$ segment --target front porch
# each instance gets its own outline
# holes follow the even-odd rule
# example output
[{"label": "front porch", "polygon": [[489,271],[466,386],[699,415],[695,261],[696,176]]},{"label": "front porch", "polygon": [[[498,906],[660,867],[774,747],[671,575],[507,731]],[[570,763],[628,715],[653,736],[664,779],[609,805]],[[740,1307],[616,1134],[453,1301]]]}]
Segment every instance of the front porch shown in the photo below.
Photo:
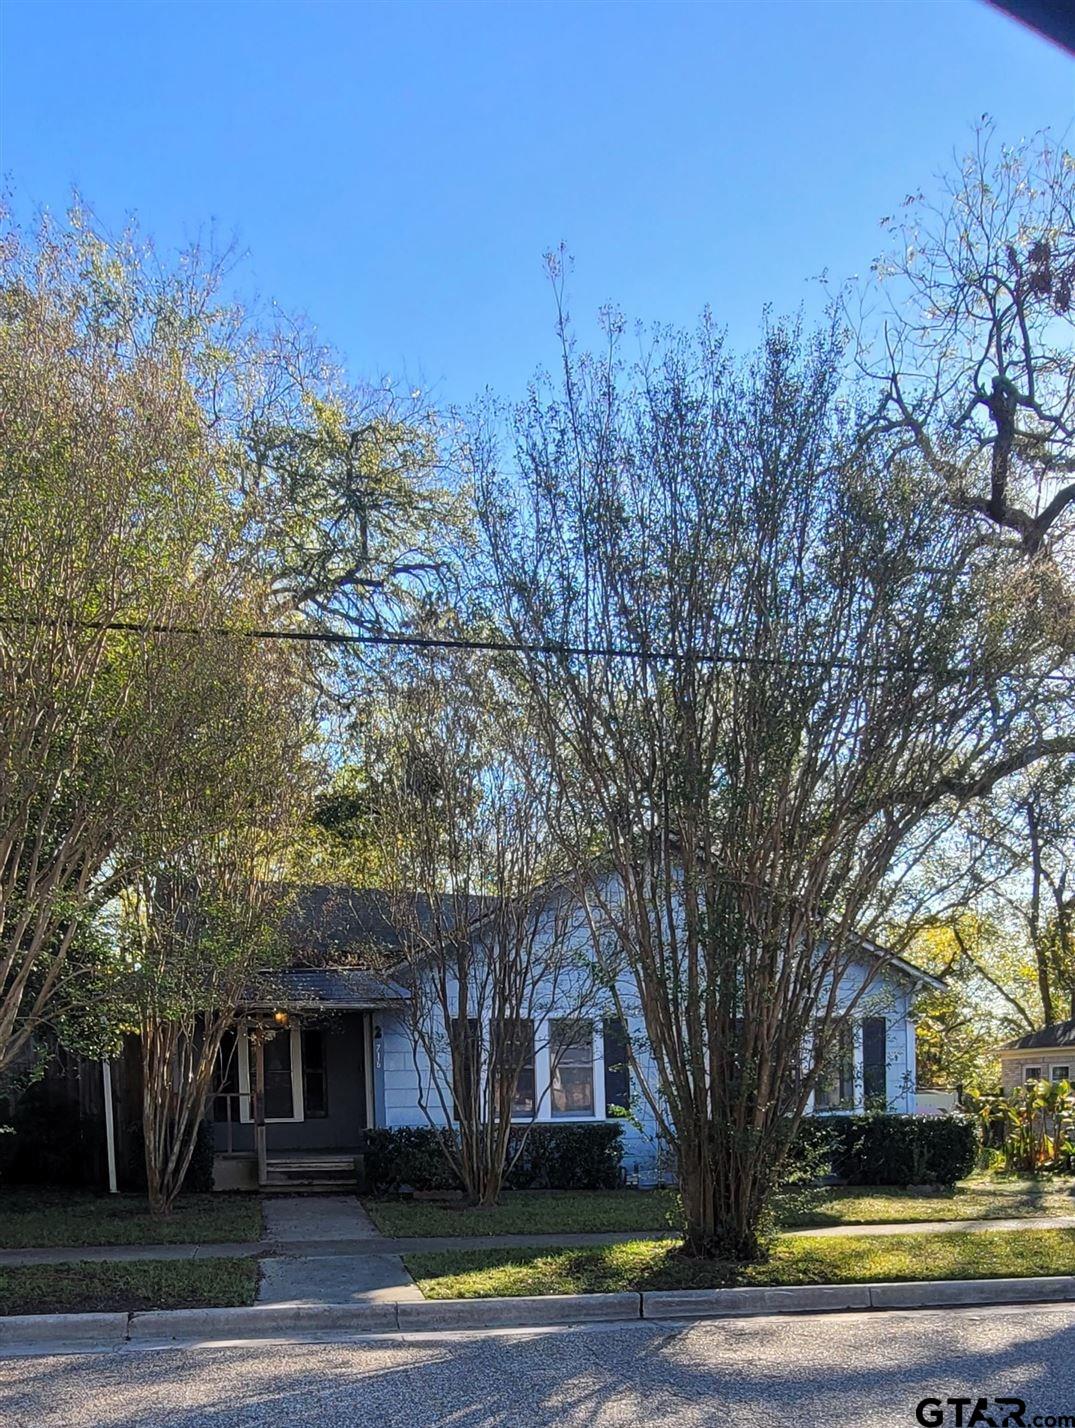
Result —
[{"label": "front porch", "polygon": [[364,1131],[375,1123],[373,1008],[399,1002],[403,990],[351,969],[288,971],[268,978],[256,1003],[251,1003],[221,1053],[220,1070],[213,1100],[214,1190],[350,1191],[361,1185]]}]

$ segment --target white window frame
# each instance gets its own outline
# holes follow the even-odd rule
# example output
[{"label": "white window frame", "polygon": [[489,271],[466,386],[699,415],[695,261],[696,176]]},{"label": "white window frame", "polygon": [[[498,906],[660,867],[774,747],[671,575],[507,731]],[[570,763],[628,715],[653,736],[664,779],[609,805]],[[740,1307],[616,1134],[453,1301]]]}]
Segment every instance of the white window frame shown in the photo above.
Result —
[{"label": "white window frame", "polygon": [[[594,1017],[567,1017],[548,1018],[548,1102],[549,1120],[558,1124],[568,1122],[588,1122],[598,1119],[598,1098],[597,1075],[599,1026]],[[590,1057],[591,1097],[592,1109],[588,1112],[555,1112],[553,1105],[554,1088],[553,1083],[553,1060],[551,1052],[551,1042],[553,1031],[553,1022],[566,1022],[586,1023],[590,1030]],[[602,1101],[603,1097],[603,1050],[602,1046],[601,1059]],[[601,1119],[604,1119],[604,1108],[602,1104]]]},{"label": "white window frame", "polygon": [[[825,1116],[861,1114],[865,1108],[863,1048],[863,1027],[861,1018],[854,1018],[849,1023],[851,1032],[852,1104],[846,1107],[817,1107],[815,1103],[815,1092],[811,1091],[808,1102],[807,1114]],[[811,1041],[804,1052],[802,1063],[804,1073],[809,1070],[813,1053]],[[838,1011],[837,1016],[843,1015]]]},{"label": "white window frame", "polygon": [[[566,1016],[547,1016],[535,1025],[536,1052],[535,1057],[536,1086],[544,1091],[538,1094],[535,1121],[545,1124],[588,1124],[606,1119],[604,1076],[604,1053],[603,1038],[600,1033],[600,1015],[576,1017]],[[591,1025],[593,1092],[593,1113],[566,1115],[552,1113],[552,1082],[551,1021],[562,1019],[588,1020]]]},{"label": "white window frame", "polygon": [[[304,1111],[301,1042],[301,1027],[293,1022],[285,1032],[290,1036],[290,1055],[292,1086],[293,1115],[286,1117],[266,1117],[266,1124],[305,1122]],[[251,1123],[253,1119],[251,1096],[249,1038],[247,1024],[243,1023],[238,1030],[239,1053],[240,1123]],[[279,1036],[286,1033],[282,1030],[274,1033]]]},{"label": "white window frame", "polygon": [[[1023,1067],[1022,1085],[1026,1085],[1033,1081],[1040,1081],[1042,1078],[1043,1064],[1036,1064],[1034,1065],[1027,1065]],[[1031,1071],[1035,1073],[1033,1076],[1030,1075]]]},{"label": "white window frame", "polygon": [[[1065,1080],[1070,1081],[1070,1077],[1071,1061],[1061,1063],[1050,1064],[1050,1080],[1055,1083],[1061,1080]],[[1056,1075],[1059,1070],[1065,1073],[1061,1076]]]}]

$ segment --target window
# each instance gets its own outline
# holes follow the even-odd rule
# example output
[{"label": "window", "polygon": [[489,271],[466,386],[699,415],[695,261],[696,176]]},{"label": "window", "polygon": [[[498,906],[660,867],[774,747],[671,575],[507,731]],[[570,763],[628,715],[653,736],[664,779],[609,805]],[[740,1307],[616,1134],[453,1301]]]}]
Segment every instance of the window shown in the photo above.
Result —
[{"label": "window", "polygon": [[630,1108],[630,1066],[626,1033],[622,1020],[617,1017],[606,1017],[603,1024],[604,1083],[606,1116],[613,1107],[627,1112]]},{"label": "window", "polygon": [[[474,1097],[480,1095],[479,1080],[481,1047],[479,1033],[479,1022],[477,1018],[467,1018],[465,1038],[460,1036],[460,1018],[453,1018],[451,1052],[453,1059],[453,1118],[457,1121],[470,1116],[475,1110]],[[465,1116],[459,1115],[462,1108]]]},{"label": "window", "polygon": [[1024,1068],[1024,1083],[1027,1084],[1041,1079],[1041,1066],[1028,1067]]},{"label": "window", "polygon": [[328,1116],[327,1093],[326,1044],[324,1030],[308,1026],[302,1030],[302,1074],[304,1119],[323,1118]]},{"label": "window", "polygon": [[550,1023],[551,1109],[553,1116],[592,1116],[594,1111],[593,1044],[593,1026],[589,1020],[561,1019]]},{"label": "window", "polygon": [[1070,1081],[1070,1064],[1064,1064],[1058,1065],[1053,1064],[1050,1073],[1052,1082]]},{"label": "window", "polygon": [[536,1088],[533,1022],[528,1018],[513,1018],[499,1023],[498,1049],[501,1073],[507,1079],[511,1079],[518,1072],[511,1107],[511,1118],[533,1118],[536,1113]]},{"label": "window", "polygon": [[887,1106],[886,1019],[882,1016],[864,1018],[862,1025],[863,1086],[864,1100],[867,1109],[884,1110]]},{"label": "window", "polygon": [[[814,1110],[852,1109],[854,1105],[854,1055],[852,1026],[845,1020],[834,1036],[832,1027],[827,1028],[828,1046],[819,1073],[814,1092]],[[815,1056],[826,1030],[820,1023],[815,1033]]]}]

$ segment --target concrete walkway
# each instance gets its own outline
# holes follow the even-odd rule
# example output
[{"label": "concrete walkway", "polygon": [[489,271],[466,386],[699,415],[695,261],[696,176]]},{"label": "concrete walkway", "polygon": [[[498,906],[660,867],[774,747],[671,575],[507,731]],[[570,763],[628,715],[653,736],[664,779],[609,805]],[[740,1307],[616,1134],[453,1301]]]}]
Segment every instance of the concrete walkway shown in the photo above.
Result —
[{"label": "concrete walkway", "polygon": [[279,1244],[296,1243],[358,1241],[378,1238],[380,1233],[355,1195],[323,1195],[291,1196],[265,1195],[261,1201],[264,1225],[263,1240]]},{"label": "concrete walkway", "polygon": [[[261,1242],[42,1248],[0,1251],[0,1266],[95,1261],[171,1260],[261,1256],[276,1258],[395,1257],[406,1254],[455,1250],[525,1247],[540,1248],[564,1248],[676,1237],[672,1230],[645,1230],[618,1232],[390,1238],[379,1235],[355,1200],[354,1207],[371,1228],[355,1234],[353,1219],[351,1232],[336,1238],[328,1232],[333,1222],[325,1218],[322,1234],[296,1239],[276,1238],[269,1233]],[[796,1237],[864,1236],[1043,1229],[1075,1229],[1075,1215],[848,1225],[784,1231]],[[315,1207],[320,1203],[311,1197],[306,1203]]]},{"label": "concrete walkway", "polygon": [[276,1196],[263,1198],[264,1240],[275,1251],[261,1259],[261,1275],[257,1293],[258,1304],[296,1305],[361,1303],[382,1300],[402,1302],[421,1300],[423,1296],[404,1267],[399,1249],[391,1242],[387,1251],[372,1221],[355,1196]]}]

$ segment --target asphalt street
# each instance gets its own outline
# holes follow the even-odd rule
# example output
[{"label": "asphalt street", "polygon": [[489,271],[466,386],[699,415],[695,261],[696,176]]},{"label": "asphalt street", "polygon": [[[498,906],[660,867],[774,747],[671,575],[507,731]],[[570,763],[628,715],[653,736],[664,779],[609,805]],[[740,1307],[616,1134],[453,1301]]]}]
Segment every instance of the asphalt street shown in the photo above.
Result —
[{"label": "asphalt street", "polygon": [[[550,1331],[150,1349],[0,1359],[0,1422],[7,1428],[168,1428],[276,1425],[334,1428],[536,1428],[536,1424],[620,1428],[630,1425],[818,1425],[827,1428],[916,1427],[916,1405],[926,1396],[942,1400],[943,1428],[960,1428],[956,1408],[943,1405],[948,1398],[1020,1398],[1026,1401],[1026,1428],[1058,1428],[1048,1418],[1075,1414],[1075,1305],[725,1320],[683,1326],[611,1325]],[[962,1409],[963,1428],[972,1422],[973,1404]],[[1005,1411],[987,1406],[998,1428]]]}]

